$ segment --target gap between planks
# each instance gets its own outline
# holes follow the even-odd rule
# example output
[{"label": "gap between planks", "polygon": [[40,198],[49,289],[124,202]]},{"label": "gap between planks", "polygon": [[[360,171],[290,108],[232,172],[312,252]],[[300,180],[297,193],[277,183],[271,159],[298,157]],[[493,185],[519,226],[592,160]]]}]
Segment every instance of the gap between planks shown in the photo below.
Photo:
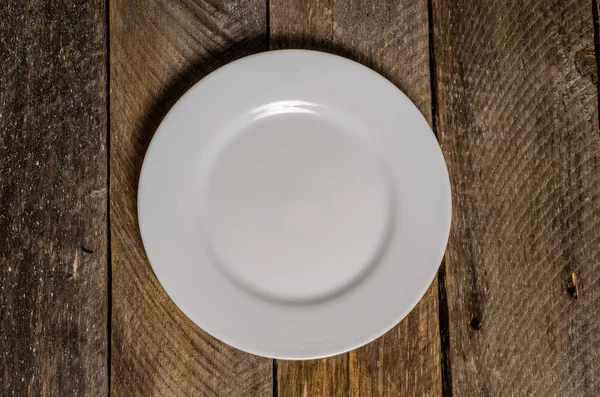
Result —
[{"label": "gap between planks", "polygon": [[107,381],[107,396],[111,397],[111,375],[112,341],[112,274],[111,229],[111,204],[110,195],[111,187],[110,183],[111,161],[110,155],[111,141],[110,136],[111,132],[110,107],[110,86],[111,82],[110,67],[110,0],[105,0],[105,20],[106,54],[105,58],[106,78],[106,113],[107,117],[106,132],[106,157],[107,161],[106,170],[106,213],[107,229],[106,233],[107,239],[107,279],[106,283],[107,293],[107,367],[106,371]]}]

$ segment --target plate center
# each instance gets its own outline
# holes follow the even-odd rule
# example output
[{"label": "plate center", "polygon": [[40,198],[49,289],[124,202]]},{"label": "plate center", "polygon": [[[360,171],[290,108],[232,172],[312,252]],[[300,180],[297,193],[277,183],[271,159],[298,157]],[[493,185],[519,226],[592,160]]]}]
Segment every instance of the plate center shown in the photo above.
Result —
[{"label": "plate center", "polygon": [[210,165],[203,187],[201,229],[211,256],[234,279],[244,287],[264,297],[279,301],[301,302],[325,298],[346,288],[361,277],[375,261],[385,242],[391,223],[391,193],[382,163],[375,152],[349,128],[330,115],[325,116],[312,111],[274,113],[243,125],[216,153]]}]

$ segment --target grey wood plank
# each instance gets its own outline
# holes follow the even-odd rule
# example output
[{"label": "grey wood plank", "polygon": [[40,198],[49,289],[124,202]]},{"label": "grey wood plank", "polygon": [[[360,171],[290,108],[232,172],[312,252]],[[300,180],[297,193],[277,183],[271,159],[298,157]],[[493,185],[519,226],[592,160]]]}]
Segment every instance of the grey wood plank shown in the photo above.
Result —
[{"label": "grey wood plank", "polygon": [[[431,99],[429,65],[429,38],[427,1],[388,1],[378,2],[335,0],[270,0],[270,31],[272,48],[307,48],[331,52],[360,62],[383,74],[406,93],[417,105],[427,119],[431,121]],[[279,396],[441,396],[440,335],[438,319],[438,291],[436,279],[416,308],[396,327],[373,343],[349,353],[328,359],[299,362],[281,361],[277,363],[277,391]]]},{"label": "grey wood plank", "polygon": [[[447,268],[452,396],[600,396],[600,244],[600,138],[598,128],[598,106],[592,11],[590,2],[565,1],[511,2],[476,2],[457,0],[433,0],[433,8],[439,113],[438,132],[450,171],[454,200],[453,228],[446,257]],[[578,280],[578,300],[568,291],[568,284],[573,272]]]},{"label": "grey wood plank", "polygon": [[110,0],[111,138],[111,208],[113,283],[111,394],[115,396],[267,396],[272,394],[272,361],[243,353],[219,342],[195,326],[173,303],[159,284],[146,258],[138,230],[136,206],[136,189],[142,161],[150,139],[164,115],[185,90],[215,68],[243,55],[267,49],[266,6],[265,1],[118,0]]},{"label": "grey wood plank", "polygon": [[107,396],[107,258],[106,67],[105,1],[43,1],[4,1],[0,3],[0,318],[0,396]]}]

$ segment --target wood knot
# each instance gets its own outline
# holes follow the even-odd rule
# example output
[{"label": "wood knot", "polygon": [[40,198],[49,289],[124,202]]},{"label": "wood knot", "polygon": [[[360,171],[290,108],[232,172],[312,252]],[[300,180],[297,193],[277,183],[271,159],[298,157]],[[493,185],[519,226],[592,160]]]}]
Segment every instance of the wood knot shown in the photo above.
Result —
[{"label": "wood knot", "polygon": [[574,62],[576,68],[582,77],[591,76],[592,81],[595,85],[598,81],[598,77],[597,62],[594,50],[585,49],[576,53]]},{"label": "wood knot", "polygon": [[567,287],[566,285],[567,292],[571,298],[576,299],[579,297],[579,283],[576,274],[573,272],[569,278],[567,282]]}]

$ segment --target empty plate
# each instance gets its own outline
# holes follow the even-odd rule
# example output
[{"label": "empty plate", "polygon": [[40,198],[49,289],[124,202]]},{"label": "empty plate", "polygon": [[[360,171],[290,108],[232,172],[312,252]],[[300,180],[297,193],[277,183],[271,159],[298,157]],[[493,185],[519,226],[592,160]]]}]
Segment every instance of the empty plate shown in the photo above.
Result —
[{"label": "empty plate", "polygon": [[415,306],[433,280],[445,249],[450,228],[451,200],[449,180],[443,156],[430,127],[414,104],[390,82],[361,64],[333,55],[312,51],[292,50],[262,53],[238,60],[208,75],[187,92],[169,112],[155,134],[144,161],[139,184],[138,207],[141,234],[150,263],[167,293],[188,317],[211,335],[241,350],[268,357],[290,359],[316,358],[342,353],[376,339],[400,321]]}]

